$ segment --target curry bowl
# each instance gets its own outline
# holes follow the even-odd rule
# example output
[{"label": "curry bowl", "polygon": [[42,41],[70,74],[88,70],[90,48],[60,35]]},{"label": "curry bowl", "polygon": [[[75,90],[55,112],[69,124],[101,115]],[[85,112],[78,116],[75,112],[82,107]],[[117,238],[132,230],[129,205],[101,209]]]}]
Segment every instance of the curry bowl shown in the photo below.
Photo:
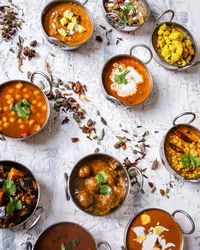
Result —
[{"label": "curry bowl", "polygon": [[[105,64],[103,68],[101,76],[102,81],[102,89],[107,99],[120,106],[124,108],[131,108],[142,103],[146,101],[150,95],[152,91],[153,85],[153,80],[150,72],[146,65],[150,62],[153,56],[151,50],[146,45],[142,44],[137,44],[131,47],[129,55],[127,54],[123,54],[117,55],[109,59]],[[149,53],[150,57],[146,62],[141,61],[141,60],[133,55],[133,51],[138,47],[146,49]]]},{"label": "curry bowl", "polygon": [[[138,168],[134,167],[130,168],[128,172],[118,160],[111,156],[106,154],[96,153],[98,154],[92,154],[85,157],[78,162],[73,169],[70,176],[69,181],[66,178],[66,196],[69,201],[70,195],[75,205],[81,210],[91,215],[96,216],[105,216],[117,211],[119,209],[124,205],[128,197],[129,193],[135,194],[140,192],[142,188],[143,184],[143,178],[142,174]],[[132,175],[138,175],[140,179],[138,189],[134,191],[131,188],[130,179]],[[67,177],[66,173],[64,177]]]},{"label": "curry bowl", "polygon": [[[26,139],[38,133],[44,128],[48,121],[50,113],[50,106],[46,95],[50,94],[51,88],[51,82],[49,78],[44,73],[40,72],[34,72],[31,77],[31,81],[17,80],[13,80],[5,82],[0,85],[0,134],[5,138],[9,138],[15,140],[21,140]],[[36,76],[37,74],[41,75],[47,79],[49,84],[49,91],[44,93],[38,86],[33,83],[35,74]]]},{"label": "curry bowl", "polygon": [[[177,210],[172,213],[172,215],[167,212],[167,211],[155,208],[151,208],[144,210],[137,214],[129,223],[125,231],[124,240],[124,244],[125,248],[123,247],[124,250],[137,250],[162,249],[170,249],[183,250],[184,245],[184,241],[183,234],[192,234],[195,230],[195,225],[193,220],[190,215],[186,212],[182,210]],[[175,217],[178,213],[183,215],[187,217],[191,225],[191,230],[187,231],[182,230],[179,224],[176,220]]]},{"label": "curry bowl", "polygon": [[[196,116],[193,112],[185,112],[176,117],[173,122],[173,126],[166,134],[161,143],[160,152],[161,160],[166,169],[178,179],[183,181],[194,182],[200,182],[200,130],[190,124],[195,120]],[[176,124],[177,119],[187,115],[191,115],[192,119],[188,123],[184,123]]]},{"label": "curry bowl", "polygon": [[36,242],[34,246],[29,242],[27,242],[27,250],[46,250],[65,249],[88,250],[88,249],[93,250],[98,250],[101,245],[104,245],[106,250],[111,250],[111,248],[109,244],[105,241],[100,241],[97,243],[92,235],[87,229],[80,225],[72,222],[60,222],[49,227],[43,232],[40,235],[36,241]]},{"label": "curry bowl", "polygon": [[[152,48],[154,52],[154,57],[157,62],[161,65],[167,69],[172,70],[185,70],[194,66],[200,63],[200,61],[195,60],[197,52],[196,49],[196,44],[194,39],[191,33],[183,26],[179,24],[171,21],[174,19],[175,14],[173,10],[167,10],[157,18],[157,25],[155,29],[152,34],[151,40],[152,44]],[[171,15],[170,21],[165,22],[160,22],[162,17],[170,13]]]},{"label": "curry bowl", "polygon": [[[30,230],[36,225],[40,218],[43,212],[43,208],[38,207],[40,196],[40,188],[38,183],[34,176],[28,168],[21,164],[16,162],[10,161],[0,161],[0,229],[8,229],[20,228],[21,225],[26,230]],[[30,226],[26,225],[26,224],[33,215],[35,215],[37,210],[39,210],[37,217]]]},{"label": "curry bowl", "polygon": [[94,30],[94,22],[92,14],[90,12],[84,5],[87,1],[80,3],[80,1],[70,0],[53,0],[46,5],[43,10],[41,16],[41,23],[43,32],[45,37],[49,43],[55,45],[64,50],[73,50],[78,48],[83,45],[92,37]]},{"label": "curry bowl", "polygon": [[131,0],[127,1],[123,0],[119,1],[106,0],[102,0],[102,8],[104,17],[107,22],[114,28],[120,31],[129,32],[134,31],[141,27],[148,21],[150,14],[150,8],[146,0],[139,0],[133,1]]}]

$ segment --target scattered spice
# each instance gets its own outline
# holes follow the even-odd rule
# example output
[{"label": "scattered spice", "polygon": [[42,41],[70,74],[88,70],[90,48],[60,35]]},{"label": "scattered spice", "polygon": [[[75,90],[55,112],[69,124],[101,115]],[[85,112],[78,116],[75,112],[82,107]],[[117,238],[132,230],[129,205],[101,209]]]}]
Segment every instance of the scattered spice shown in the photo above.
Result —
[{"label": "scattered spice", "polygon": [[107,124],[106,120],[102,117],[101,116],[101,121],[106,127],[107,125]]},{"label": "scattered spice", "polygon": [[30,60],[34,57],[36,57],[37,54],[35,50],[30,48],[27,46],[23,48],[23,52],[24,56],[28,57],[29,61]]},{"label": "scattered spice", "polygon": [[105,35],[107,40],[107,46],[109,46],[111,44],[109,35],[112,31],[112,29],[108,29],[104,26],[102,25],[98,25],[105,31]]},{"label": "scattered spice", "polygon": [[158,168],[159,164],[158,160],[156,158],[152,163],[151,168],[152,170],[156,170]]},{"label": "scattered spice", "polygon": [[79,142],[80,139],[76,137],[72,137],[74,138],[71,138],[72,143],[76,143]]},{"label": "scattered spice", "polygon": [[102,37],[98,35],[97,37],[96,35],[96,41],[101,42],[99,43],[103,42],[103,38]]},{"label": "scattered spice", "polygon": [[11,2],[7,5],[4,5],[0,6],[0,35],[4,41],[7,41],[11,39],[16,33],[19,28],[21,28],[21,27],[23,20],[19,17],[18,10],[16,6]]},{"label": "scattered spice", "polygon": [[122,40],[123,42],[123,39],[119,37],[117,37],[116,44],[117,46]]},{"label": "scattered spice", "polygon": [[34,40],[30,43],[30,46],[35,47],[37,46],[37,42],[38,41]]}]

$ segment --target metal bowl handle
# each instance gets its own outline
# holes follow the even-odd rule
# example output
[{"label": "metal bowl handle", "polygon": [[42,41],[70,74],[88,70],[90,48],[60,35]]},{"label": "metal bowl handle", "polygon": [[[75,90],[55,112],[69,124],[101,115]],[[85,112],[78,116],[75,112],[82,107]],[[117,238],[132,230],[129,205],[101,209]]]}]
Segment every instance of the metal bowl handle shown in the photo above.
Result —
[{"label": "metal bowl handle", "polygon": [[42,215],[44,211],[43,207],[39,207],[35,210],[38,211],[36,210],[40,210],[38,215],[34,222],[27,228],[26,227],[26,222],[24,225],[24,230],[29,231],[34,227],[35,227],[37,223],[38,223],[41,218]]},{"label": "metal bowl handle", "polygon": [[157,18],[156,25],[157,26],[161,23],[159,22],[160,20],[165,14],[170,13],[171,13],[171,17],[169,21],[167,22],[170,22],[174,19],[175,13],[172,9],[169,9],[164,12]]},{"label": "metal bowl handle", "polygon": [[142,173],[137,167],[133,166],[134,167],[129,168],[128,171],[129,176],[131,177],[131,173],[132,171],[136,171],[139,176],[140,179],[138,183],[139,185],[139,189],[136,191],[130,190],[130,193],[136,195],[134,194],[138,194],[143,188],[144,179]]},{"label": "metal bowl handle", "polygon": [[70,199],[69,191],[69,187],[68,180],[69,182],[69,177],[67,173],[64,173],[64,177],[65,181],[64,184],[65,182],[65,192],[66,200],[69,201]]},{"label": "metal bowl handle", "polygon": [[84,1],[78,0],[82,5],[84,5],[89,1],[87,0],[82,0]]},{"label": "metal bowl handle", "polygon": [[125,108],[127,107],[116,98],[112,96],[108,95],[107,94],[106,98],[113,103],[118,105],[124,108]]},{"label": "metal bowl handle", "polygon": [[116,17],[120,19],[120,16],[118,14],[114,13],[107,13],[106,15],[106,19],[110,25],[117,29],[121,29],[121,30],[125,28],[125,24],[123,24],[125,23],[121,24],[115,21],[112,17]]},{"label": "metal bowl handle", "polygon": [[52,90],[53,88],[51,79],[44,73],[39,71],[35,71],[37,72],[33,72],[31,75],[30,80],[34,85],[34,77],[35,75],[39,75],[43,77],[47,80],[49,86],[47,87],[49,87],[49,91],[45,91],[45,94],[48,95],[52,94]]},{"label": "metal bowl handle", "polygon": [[183,233],[186,234],[192,234],[195,230],[195,225],[194,221],[190,215],[186,212],[182,210],[177,210],[173,212],[172,215],[174,218],[176,214],[179,213],[180,213],[186,216],[189,220],[192,226],[191,230],[190,231],[186,231],[182,230]]},{"label": "metal bowl handle", "polygon": [[26,250],[32,250],[33,248],[33,246],[31,242],[29,241],[27,242],[26,243]]},{"label": "metal bowl handle", "polygon": [[111,250],[111,248],[109,244],[110,243],[108,243],[105,241],[100,241],[98,244],[98,248],[102,245],[103,245],[107,248],[105,249]]},{"label": "metal bowl handle", "polygon": [[133,50],[138,47],[142,47],[148,50],[149,51],[150,57],[147,61],[145,61],[141,60],[146,64],[150,63],[151,59],[152,61],[153,55],[153,54],[151,50],[147,45],[143,44],[137,44],[135,45],[130,48],[129,54],[132,56],[133,56]]},{"label": "metal bowl handle", "polygon": [[173,121],[173,125],[176,126],[177,125],[176,122],[178,119],[182,117],[187,115],[191,115],[192,116],[191,120],[189,120],[188,124],[191,124],[196,118],[196,114],[192,112],[186,112],[182,113],[180,115],[176,116],[174,120]]}]

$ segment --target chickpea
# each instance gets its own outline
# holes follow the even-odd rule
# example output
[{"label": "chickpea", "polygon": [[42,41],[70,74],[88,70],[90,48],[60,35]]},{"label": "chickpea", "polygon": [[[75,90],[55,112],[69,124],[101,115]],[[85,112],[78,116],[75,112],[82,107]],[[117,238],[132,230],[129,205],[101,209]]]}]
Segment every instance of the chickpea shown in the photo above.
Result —
[{"label": "chickpea", "polygon": [[11,123],[14,123],[16,120],[16,118],[12,117],[9,119]]},{"label": "chickpea", "polygon": [[13,111],[11,111],[11,116],[15,116],[15,112]]},{"label": "chickpea", "polygon": [[14,93],[14,89],[12,88],[11,87],[8,91],[9,94],[13,94]]},{"label": "chickpea", "polygon": [[40,130],[41,128],[42,127],[38,124],[36,124],[34,128],[36,132]]},{"label": "chickpea", "polygon": [[2,118],[3,122],[7,122],[7,117],[4,117]]},{"label": "chickpea", "polygon": [[22,83],[18,83],[16,86],[17,89],[22,89],[23,85]]},{"label": "chickpea", "polygon": [[18,119],[17,123],[20,124],[22,124],[23,120],[22,122],[22,119]]},{"label": "chickpea", "polygon": [[34,105],[38,102],[34,99],[33,101],[32,101],[33,106]]},{"label": "chickpea", "polygon": [[8,128],[10,124],[7,122],[6,121],[3,125],[4,128]]},{"label": "chickpea", "polygon": [[24,93],[27,93],[28,91],[28,89],[26,87],[22,89],[23,94]]},{"label": "chickpea", "polygon": [[38,108],[39,106],[39,109],[42,105],[42,103],[40,101],[37,105]]},{"label": "chickpea", "polygon": [[15,99],[18,100],[22,99],[21,98],[21,96],[22,95],[19,94],[15,95]]},{"label": "chickpea", "polygon": [[11,104],[10,105],[14,103],[14,99],[12,98],[8,100],[7,103],[7,104]]},{"label": "chickpea", "polygon": [[47,107],[46,104],[42,106],[42,110],[45,111],[47,111]]},{"label": "chickpea", "polygon": [[20,129],[24,129],[25,127],[25,125],[21,124],[20,127]]},{"label": "chickpea", "polygon": [[9,94],[8,94],[4,97],[8,100],[13,97]]},{"label": "chickpea", "polygon": [[6,112],[10,109],[8,108],[10,107],[6,106],[4,107],[3,108],[4,112]]},{"label": "chickpea", "polygon": [[33,93],[35,96],[39,95],[40,93],[40,91],[38,90],[34,90]]},{"label": "chickpea", "polygon": [[30,95],[28,94],[24,94],[24,98],[27,99],[31,98],[30,97]]},{"label": "chickpea", "polygon": [[32,105],[31,110],[31,112],[34,113],[36,112],[36,110]]},{"label": "chickpea", "polygon": [[29,123],[30,126],[34,124],[35,122],[35,120],[30,120]]},{"label": "chickpea", "polygon": [[40,118],[42,116],[40,115],[42,114],[38,113],[37,112],[36,117]]}]

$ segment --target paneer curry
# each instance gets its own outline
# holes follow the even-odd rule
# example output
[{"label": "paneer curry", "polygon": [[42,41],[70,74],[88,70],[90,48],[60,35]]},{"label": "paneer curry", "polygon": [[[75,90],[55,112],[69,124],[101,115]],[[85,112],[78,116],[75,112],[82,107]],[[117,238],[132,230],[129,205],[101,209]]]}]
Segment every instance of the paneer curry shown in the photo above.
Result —
[{"label": "paneer curry", "polygon": [[127,232],[126,239],[127,250],[181,250],[183,242],[182,241],[182,234],[181,230],[179,226],[171,215],[164,211],[159,209],[149,209],[142,212],[134,218],[130,224]]},{"label": "paneer curry", "polygon": [[93,32],[93,26],[91,18],[89,15],[87,10],[82,5],[77,2],[69,1],[59,1],[54,3],[48,7],[43,18],[43,26],[46,33],[51,37],[57,38],[65,43],[70,46],[75,46],[80,45],[86,42],[91,36]]},{"label": "paneer curry", "polygon": [[13,227],[20,224],[30,217],[34,210],[37,204],[38,198],[38,185],[31,173],[27,171],[23,170],[16,165],[11,165],[9,161],[9,163],[3,162],[0,166],[0,228],[8,228]]},{"label": "paneer curry", "polygon": [[74,186],[70,188],[72,190],[75,202],[78,206],[86,212],[93,215],[102,216],[106,215],[121,205],[124,201],[126,197],[127,191],[127,184],[125,178],[124,170],[122,171],[119,163],[111,157],[103,155],[95,155],[91,158],[89,158],[84,161],[78,166],[78,171],[73,175],[74,181]]},{"label": "paneer curry", "polygon": [[4,84],[0,87],[0,133],[6,136],[13,138],[24,138],[33,134],[37,133],[43,127],[47,120],[48,112],[48,108],[47,101],[42,91],[36,86],[30,83],[23,81],[15,81]]},{"label": "paneer curry", "polygon": [[151,78],[149,73],[143,64],[139,61],[130,56],[120,55],[115,57],[108,61],[103,70],[102,79],[104,87],[106,91],[109,95],[113,96],[119,100],[124,104],[128,106],[132,106],[141,103],[147,99],[151,91],[152,86],[151,85]]}]

